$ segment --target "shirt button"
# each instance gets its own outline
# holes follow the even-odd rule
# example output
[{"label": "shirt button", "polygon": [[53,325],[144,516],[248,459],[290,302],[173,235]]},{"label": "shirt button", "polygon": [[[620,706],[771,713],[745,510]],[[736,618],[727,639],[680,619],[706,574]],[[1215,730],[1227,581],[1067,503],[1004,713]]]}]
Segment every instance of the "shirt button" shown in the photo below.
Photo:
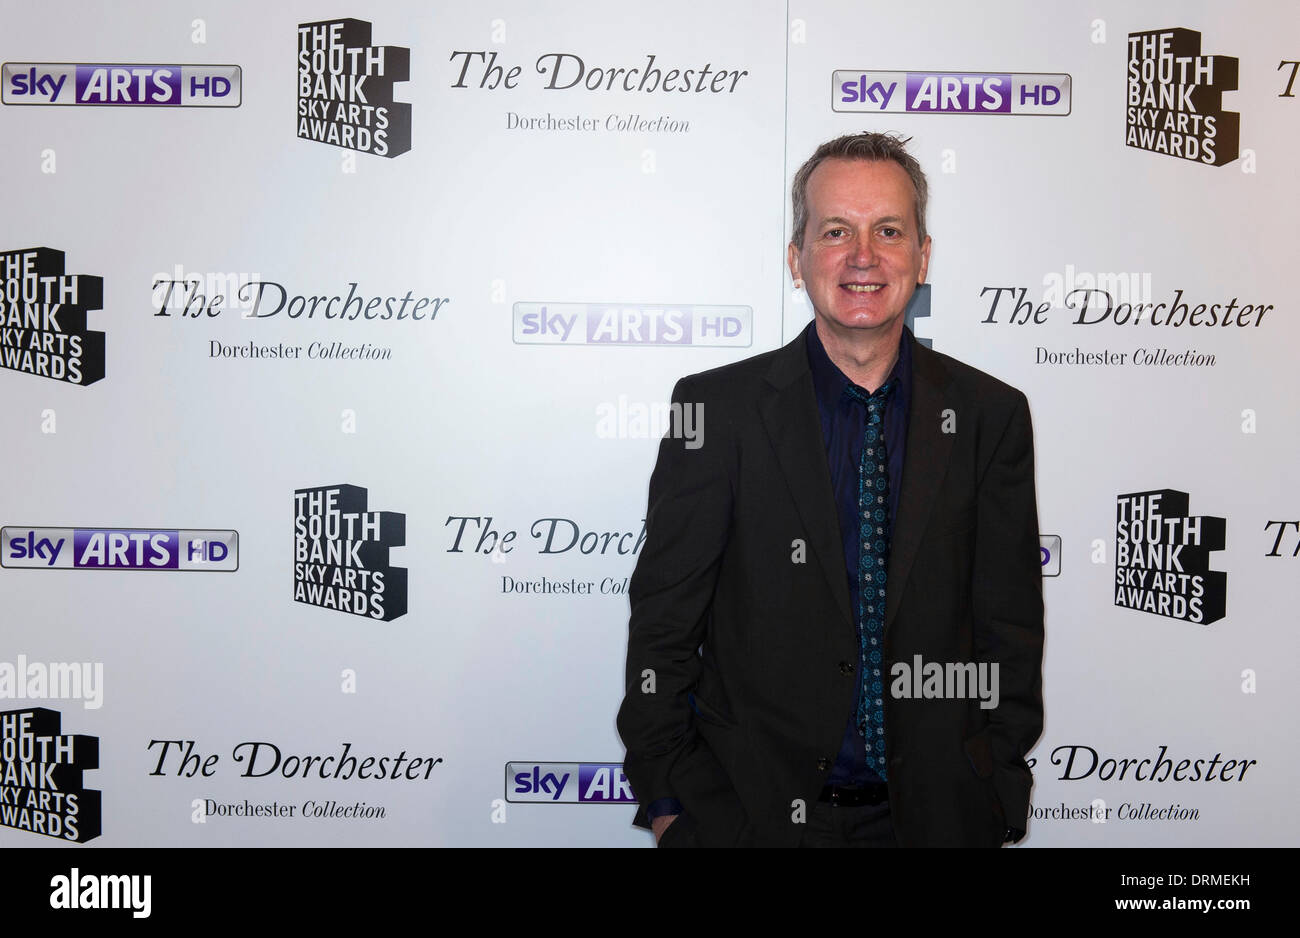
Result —
[{"label": "shirt button", "polygon": [[817,763],[817,767],[819,771],[824,771],[829,768],[829,760],[825,758],[820,758]]},{"label": "shirt button", "polygon": [[840,673],[847,676],[853,673],[853,666],[849,663],[843,660],[839,665]]}]

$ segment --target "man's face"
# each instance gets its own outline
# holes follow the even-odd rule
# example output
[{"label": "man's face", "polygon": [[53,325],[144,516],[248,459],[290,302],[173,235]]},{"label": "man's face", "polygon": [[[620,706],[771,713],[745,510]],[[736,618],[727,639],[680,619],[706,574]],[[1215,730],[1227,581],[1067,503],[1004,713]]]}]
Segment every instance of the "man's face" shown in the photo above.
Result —
[{"label": "man's face", "polygon": [[875,161],[828,159],[817,166],[807,183],[808,218],[802,251],[789,244],[788,260],[793,278],[803,278],[807,294],[822,325],[848,339],[865,331],[885,337],[901,325],[903,314],[916,286],[925,281],[930,251],[930,238],[919,244],[913,185],[905,170],[892,160]]}]

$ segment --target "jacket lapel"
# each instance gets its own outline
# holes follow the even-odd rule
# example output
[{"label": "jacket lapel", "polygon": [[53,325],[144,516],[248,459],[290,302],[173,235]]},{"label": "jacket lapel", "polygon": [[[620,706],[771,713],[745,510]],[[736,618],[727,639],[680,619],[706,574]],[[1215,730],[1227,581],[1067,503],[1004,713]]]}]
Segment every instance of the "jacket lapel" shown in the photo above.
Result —
[{"label": "jacket lapel", "polygon": [[759,407],[763,423],[790,490],[791,496],[805,527],[808,545],[820,566],[847,626],[855,628],[850,608],[848,586],[836,508],[811,372],[807,359],[806,328],[791,342],[776,352],[766,378],[767,384]]}]

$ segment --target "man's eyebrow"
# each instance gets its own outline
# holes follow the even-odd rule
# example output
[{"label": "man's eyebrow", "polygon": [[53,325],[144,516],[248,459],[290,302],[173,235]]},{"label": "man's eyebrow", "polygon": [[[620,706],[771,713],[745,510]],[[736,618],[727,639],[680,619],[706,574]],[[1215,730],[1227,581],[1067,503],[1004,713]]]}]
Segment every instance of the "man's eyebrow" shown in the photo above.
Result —
[{"label": "man's eyebrow", "polygon": [[[872,223],[873,225],[889,224],[899,226],[906,225],[907,219],[902,216],[895,216],[891,215],[876,219]],[[853,223],[848,219],[838,216],[833,216],[822,219],[821,223],[822,227],[834,224],[852,227]]]}]

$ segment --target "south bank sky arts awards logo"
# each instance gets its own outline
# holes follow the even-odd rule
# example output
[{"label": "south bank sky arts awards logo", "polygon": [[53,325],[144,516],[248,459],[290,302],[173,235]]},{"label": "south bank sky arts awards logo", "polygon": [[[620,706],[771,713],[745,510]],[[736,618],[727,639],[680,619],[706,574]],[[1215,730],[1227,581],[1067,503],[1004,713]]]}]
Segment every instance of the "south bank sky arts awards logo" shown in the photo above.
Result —
[{"label": "south bank sky arts awards logo", "polygon": [[102,309],[103,284],[100,275],[66,274],[64,252],[44,246],[0,252],[0,368],[81,386],[101,381],[105,373],[105,333],[87,329],[87,311]]},{"label": "south bank sky arts awards logo", "polygon": [[394,101],[394,83],[410,80],[410,48],[372,45],[372,23],[363,20],[347,18],[299,24],[297,34],[298,99],[297,134],[300,138],[388,158],[399,156],[411,150],[411,104]]},{"label": "south bank sky arts awards logo", "polygon": [[407,613],[407,568],[389,565],[389,548],[405,546],[405,514],[391,511],[367,511],[367,489],[344,484],[294,490],[295,561],[294,566],[294,601],[388,622]]},{"label": "south bank sky arts awards logo", "polygon": [[1240,114],[1223,110],[1222,92],[1237,90],[1239,61],[1234,56],[1201,54],[1201,33],[1183,27],[1132,33],[1128,35],[1127,80],[1126,146],[1218,167],[1236,160],[1239,154]]},{"label": "south bank sky arts awards logo", "polygon": [[27,708],[0,712],[0,826],[80,843],[96,838],[101,834],[101,791],[83,788],[82,771],[99,768],[99,738],[61,732],[61,712],[43,708]]},{"label": "south bank sky arts awards logo", "polygon": [[1226,572],[1210,570],[1210,552],[1224,549],[1226,522],[1222,517],[1190,515],[1188,493],[1167,489],[1120,495],[1117,500],[1115,605],[1208,626],[1226,615]]}]

